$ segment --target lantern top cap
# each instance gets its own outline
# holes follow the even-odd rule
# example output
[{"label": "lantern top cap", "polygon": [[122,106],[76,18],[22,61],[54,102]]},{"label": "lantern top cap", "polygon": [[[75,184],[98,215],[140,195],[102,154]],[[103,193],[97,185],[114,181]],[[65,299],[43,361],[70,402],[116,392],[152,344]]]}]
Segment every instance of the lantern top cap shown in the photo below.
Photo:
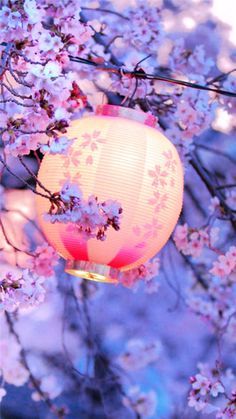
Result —
[{"label": "lantern top cap", "polygon": [[155,127],[157,122],[157,118],[150,113],[146,113],[140,110],[115,105],[106,104],[102,105],[99,105],[96,109],[95,115],[99,115],[115,117],[120,117],[130,119],[144,124],[151,127]]}]

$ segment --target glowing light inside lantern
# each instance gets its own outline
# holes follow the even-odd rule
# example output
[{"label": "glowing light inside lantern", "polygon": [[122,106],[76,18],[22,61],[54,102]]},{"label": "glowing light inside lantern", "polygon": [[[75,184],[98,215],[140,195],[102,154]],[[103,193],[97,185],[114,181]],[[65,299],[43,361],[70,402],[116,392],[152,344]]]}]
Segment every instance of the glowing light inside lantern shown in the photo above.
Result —
[{"label": "glowing light inside lantern", "polygon": [[121,272],[138,266],[154,256],[166,243],[176,224],[182,207],[183,185],[183,177],[182,166],[177,151],[171,142],[160,132],[154,128],[156,122],[154,116],[135,110],[109,105],[103,105],[98,108],[96,115],[86,117],[72,122],[66,134],[68,138],[74,139],[67,155],[46,155],[42,161],[38,176],[43,185],[53,192],[58,192],[68,178],[73,183],[78,183],[86,199],[92,194],[98,197],[99,203],[110,199],[118,201],[121,205],[123,210],[120,230],[116,231],[112,229],[107,230],[107,237],[105,241],[100,241],[95,238],[87,240],[76,231],[72,232],[70,224],[50,223],[44,219],[44,214],[48,212],[50,205],[49,201],[43,197],[37,196],[37,209],[40,224],[49,242],[63,258],[67,260],[66,271],[75,275],[98,281],[115,283]]}]

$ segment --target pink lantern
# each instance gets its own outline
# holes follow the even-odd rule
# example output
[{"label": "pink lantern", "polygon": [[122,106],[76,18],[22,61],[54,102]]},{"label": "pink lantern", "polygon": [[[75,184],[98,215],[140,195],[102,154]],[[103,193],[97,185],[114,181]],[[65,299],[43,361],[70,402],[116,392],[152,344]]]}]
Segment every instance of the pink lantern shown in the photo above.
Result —
[{"label": "pink lantern", "polygon": [[120,231],[108,230],[106,241],[100,241],[95,238],[87,240],[78,233],[72,233],[69,224],[51,223],[45,220],[44,215],[49,210],[50,201],[37,195],[37,209],[40,225],[49,242],[66,261],[66,272],[89,279],[106,282],[116,282],[120,272],[136,267],[155,255],[166,243],[176,224],[182,207],[183,191],[183,169],[176,148],[161,132],[154,128],[156,124],[155,117],[140,111],[111,105],[98,106],[96,115],[88,116],[72,122],[66,134],[68,138],[74,139],[67,155],[45,155],[40,166],[38,178],[42,184],[52,192],[58,192],[67,179],[81,187],[84,198],[94,194],[100,202],[110,199],[118,201],[123,209]]}]

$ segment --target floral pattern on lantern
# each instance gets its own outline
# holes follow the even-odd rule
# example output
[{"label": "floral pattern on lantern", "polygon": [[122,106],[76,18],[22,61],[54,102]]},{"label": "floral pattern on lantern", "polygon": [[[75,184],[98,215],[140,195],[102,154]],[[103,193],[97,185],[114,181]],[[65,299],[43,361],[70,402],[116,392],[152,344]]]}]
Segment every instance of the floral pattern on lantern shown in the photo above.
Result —
[{"label": "floral pattern on lantern", "polygon": [[97,115],[88,116],[72,122],[67,132],[67,137],[72,140],[67,155],[53,155],[47,154],[43,159],[38,176],[41,183],[52,192],[58,192],[67,178],[72,182],[79,184],[85,198],[95,194],[100,202],[111,199],[120,203],[123,210],[121,222],[121,227],[119,231],[109,230],[105,241],[101,242],[94,238],[87,240],[78,232],[74,232],[70,224],[52,224],[45,220],[44,214],[48,212],[50,204],[47,199],[37,195],[37,210],[40,224],[49,242],[68,263],[67,271],[92,279],[115,282],[119,272],[136,267],[155,255],[166,243],[176,224],[182,207],[183,185],[183,175],[182,166],[177,152],[174,146],[162,133],[155,129],[156,120],[154,116],[143,112],[111,105],[98,106]]}]

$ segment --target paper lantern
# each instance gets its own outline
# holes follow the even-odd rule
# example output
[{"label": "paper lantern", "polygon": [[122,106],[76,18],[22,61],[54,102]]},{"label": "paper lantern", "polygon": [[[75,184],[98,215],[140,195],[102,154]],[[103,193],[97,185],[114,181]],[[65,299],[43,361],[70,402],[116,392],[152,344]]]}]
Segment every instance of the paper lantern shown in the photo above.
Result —
[{"label": "paper lantern", "polygon": [[182,207],[183,185],[183,175],[182,166],[176,149],[170,141],[159,131],[155,129],[156,121],[155,117],[140,111],[111,105],[104,105],[97,108],[96,115],[88,116],[72,122],[66,134],[68,138],[75,139],[72,144],[67,155],[47,155],[43,158],[37,178],[52,192],[58,192],[67,179],[74,183],[78,183],[82,190],[85,198],[93,194],[98,197],[99,202],[110,199],[119,201],[123,210],[120,230],[116,231],[111,228],[107,230],[107,237],[105,241],[100,241],[95,238],[87,240],[78,233],[72,233],[68,224],[57,223],[53,224],[44,219],[44,214],[49,211],[50,204],[47,199],[37,196],[37,208],[40,224],[45,235],[50,243],[63,258],[67,260],[66,271],[78,276],[90,279],[107,282],[116,282],[120,272],[136,267],[155,255],[166,243],[176,224]]}]

